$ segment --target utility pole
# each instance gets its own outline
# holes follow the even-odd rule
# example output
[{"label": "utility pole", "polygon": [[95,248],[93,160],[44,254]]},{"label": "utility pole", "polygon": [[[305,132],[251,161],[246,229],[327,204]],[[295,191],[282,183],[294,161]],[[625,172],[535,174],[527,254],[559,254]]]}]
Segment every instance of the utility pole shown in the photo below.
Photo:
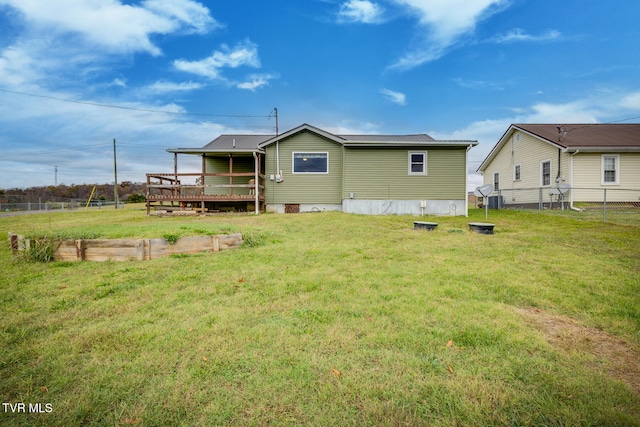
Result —
[{"label": "utility pole", "polygon": [[118,183],[117,178],[117,172],[116,151],[116,140],[114,137],[113,141],[114,163],[114,195],[115,209],[118,209],[118,192],[117,187]]},{"label": "utility pole", "polygon": [[56,166],[58,165],[54,166],[55,174],[55,185],[57,188],[57,178],[58,166]]}]

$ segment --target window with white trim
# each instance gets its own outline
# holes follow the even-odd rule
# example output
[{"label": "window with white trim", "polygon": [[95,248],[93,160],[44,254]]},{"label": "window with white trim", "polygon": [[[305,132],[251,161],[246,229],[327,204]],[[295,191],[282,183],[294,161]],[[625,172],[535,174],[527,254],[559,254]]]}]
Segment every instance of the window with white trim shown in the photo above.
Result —
[{"label": "window with white trim", "polygon": [[496,191],[500,190],[500,186],[499,182],[500,180],[499,176],[499,172],[494,172],[493,175],[493,181],[494,191]]},{"label": "window with white trim", "polygon": [[541,186],[550,186],[551,184],[551,160],[545,160],[547,161],[542,161],[540,164],[541,178]]},{"label": "window with white trim", "polygon": [[292,170],[294,174],[328,174],[329,159],[328,161],[329,153],[327,152],[293,152],[293,161]]},{"label": "window with white trim", "polygon": [[602,155],[602,185],[619,185],[619,155]]},{"label": "window with white trim", "polygon": [[513,180],[516,181],[520,181],[521,179],[521,165],[519,164],[515,165],[514,164],[513,175]]},{"label": "window with white trim", "polygon": [[408,152],[408,171],[409,175],[427,175],[427,152]]}]

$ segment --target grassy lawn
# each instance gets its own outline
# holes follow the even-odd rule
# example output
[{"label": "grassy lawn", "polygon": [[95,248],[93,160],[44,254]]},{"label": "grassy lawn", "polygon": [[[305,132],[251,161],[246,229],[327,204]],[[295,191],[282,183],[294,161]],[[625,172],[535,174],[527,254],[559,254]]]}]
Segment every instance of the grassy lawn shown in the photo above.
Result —
[{"label": "grassy lawn", "polygon": [[[14,412],[5,404],[0,410],[1,426],[314,425],[559,425],[640,425],[640,228],[579,220],[577,216],[493,210],[488,220],[496,224],[496,234],[489,236],[468,232],[468,221],[484,221],[483,210],[473,210],[469,217],[423,218],[440,224],[435,232],[413,231],[415,217],[350,215],[338,213],[180,218],[147,217],[142,209],[52,213],[0,218],[0,396],[3,403],[25,403],[27,413]],[[30,262],[12,258],[6,238],[9,231],[26,235],[53,234],[102,237],[152,237],[243,232],[251,244],[238,250],[167,258],[141,262]],[[41,403],[41,413],[29,413],[29,404]]]}]

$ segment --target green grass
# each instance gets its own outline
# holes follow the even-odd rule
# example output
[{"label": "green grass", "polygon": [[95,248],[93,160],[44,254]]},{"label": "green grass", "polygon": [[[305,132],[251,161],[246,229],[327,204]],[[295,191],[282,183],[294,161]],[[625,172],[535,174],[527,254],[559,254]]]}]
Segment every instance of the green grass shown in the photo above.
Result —
[{"label": "green grass", "polygon": [[56,213],[0,218],[0,231],[29,235],[56,233],[102,237],[157,237],[242,232],[249,243],[239,250],[166,258],[142,262],[27,262],[12,258],[7,241],[0,246],[0,396],[3,402],[51,403],[52,413],[20,414],[0,411],[0,425],[98,425],[474,425],[640,425],[640,395],[626,382],[610,374],[618,362],[579,346],[558,346],[519,309],[534,307],[550,316],[565,316],[585,329],[605,333],[636,357],[640,352],[640,227],[581,221],[579,216],[503,211],[490,213],[489,221],[496,223],[496,234],[489,236],[468,232],[467,222],[484,220],[484,211],[473,210],[468,218],[428,218],[440,224],[435,232],[413,231],[414,217],[349,215],[339,213],[181,218],[149,217],[140,209]]}]

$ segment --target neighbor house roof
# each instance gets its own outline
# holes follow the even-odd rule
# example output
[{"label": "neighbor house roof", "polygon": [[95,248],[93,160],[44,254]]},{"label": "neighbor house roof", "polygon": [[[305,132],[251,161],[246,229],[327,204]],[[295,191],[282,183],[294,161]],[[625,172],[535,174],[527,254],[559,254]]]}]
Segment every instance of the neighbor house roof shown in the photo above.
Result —
[{"label": "neighbor house roof", "polygon": [[512,124],[493,148],[477,170],[482,173],[515,131],[519,131],[533,136],[566,152],[623,152],[627,151],[640,152],[640,124],[566,124],[562,125],[552,124]]},{"label": "neighbor house roof", "polygon": [[349,146],[383,146],[414,145],[449,146],[453,145],[474,146],[478,144],[476,140],[436,140],[426,134],[394,135],[337,135],[307,124],[304,124],[278,135],[247,135],[235,134],[221,135],[201,148],[175,148],[166,150],[172,153],[195,154],[218,153],[239,153],[262,152],[264,147],[304,131],[309,131],[342,145]]}]

